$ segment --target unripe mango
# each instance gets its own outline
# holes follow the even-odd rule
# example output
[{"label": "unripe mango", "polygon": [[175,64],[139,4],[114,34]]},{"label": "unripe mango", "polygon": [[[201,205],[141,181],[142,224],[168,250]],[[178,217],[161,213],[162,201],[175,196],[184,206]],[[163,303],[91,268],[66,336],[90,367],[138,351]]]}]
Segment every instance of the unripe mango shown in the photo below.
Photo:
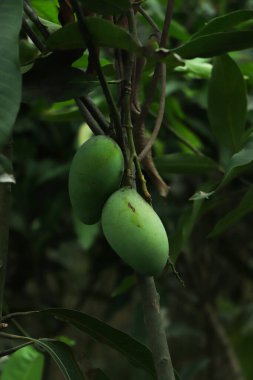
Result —
[{"label": "unripe mango", "polygon": [[81,221],[86,224],[93,224],[99,221],[104,204],[110,195],[119,188],[121,182],[124,169],[124,161],[122,153],[118,145],[111,138],[104,136],[97,136],[91,138],[80,147],[73,158],[69,174],[69,195],[72,206],[75,212]]},{"label": "unripe mango", "polygon": [[125,187],[113,193],[107,201],[102,212],[102,226],[105,237],[111,246],[120,257],[138,273],[152,276],[159,275],[165,267],[168,258],[169,246],[167,235],[164,227],[159,217],[150,205],[133,189]]}]

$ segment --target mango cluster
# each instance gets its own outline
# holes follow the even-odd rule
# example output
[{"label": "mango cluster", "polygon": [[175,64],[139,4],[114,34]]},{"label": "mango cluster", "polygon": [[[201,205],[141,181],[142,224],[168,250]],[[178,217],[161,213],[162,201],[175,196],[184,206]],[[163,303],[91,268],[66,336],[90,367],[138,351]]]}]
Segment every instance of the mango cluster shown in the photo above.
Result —
[{"label": "mango cluster", "polygon": [[93,224],[101,220],[103,232],[108,242],[117,254],[138,273],[149,276],[160,275],[166,264],[168,258],[169,246],[167,235],[159,216],[154,211],[135,190],[127,187],[120,188],[124,169],[124,159],[121,150],[113,139],[103,136],[96,136],[89,140],[80,147],[73,159],[69,175],[69,193],[72,206],[79,219],[86,224]]}]

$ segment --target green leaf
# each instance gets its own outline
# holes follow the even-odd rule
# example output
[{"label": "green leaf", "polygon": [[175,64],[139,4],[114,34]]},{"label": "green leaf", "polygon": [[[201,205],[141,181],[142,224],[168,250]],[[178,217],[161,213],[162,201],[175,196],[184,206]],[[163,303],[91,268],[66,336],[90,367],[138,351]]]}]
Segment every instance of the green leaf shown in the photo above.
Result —
[{"label": "green leaf", "polygon": [[95,0],[97,1],[91,0],[81,0],[85,8],[96,13],[109,16],[110,15],[117,15],[128,11],[131,5],[130,0]]},{"label": "green leaf", "polygon": [[34,100],[43,99],[49,102],[57,102],[63,101],[86,94],[92,88],[94,88],[95,82],[89,82],[84,71],[83,70],[70,67],[59,67],[59,69],[43,71],[33,69],[31,70],[23,76],[23,102],[33,102]]},{"label": "green leaf", "polygon": [[0,0],[0,21],[1,31],[0,54],[0,136],[0,146],[7,142],[9,137],[18,112],[21,98],[21,76],[19,64],[19,42],[18,40],[22,17],[22,10],[23,0],[17,0],[13,1],[5,0]]},{"label": "green leaf", "polygon": [[174,173],[179,174],[187,174],[191,175],[196,174],[206,174],[210,171],[217,170],[217,165],[211,158],[204,156],[199,156],[191,154],[185,153],[174,153],[155,158],[155,164],[159,172],[163,176],[167,176]]},{"label": "green leaf", "polygon": [[62,342],[57,341],[53,341],[46,339],[37,339],[39,340],[34,339],[34,341],[48,353],[56,363],[60,369],[66,380],[85,380],[78,365],[75,359],[69,346]]},{"label": "green leaf", "polygon": [[[96,17],[85,17],[86,23],[95,46],[117,48],[130,51],[138,51],[139,47],[137,43],[126,30],[106,20]],[[47,43],[48,48],[52,50],[57,50],[80,49],[86,48],[86,44],[79,30],[79,27],[77,23],[72,23],[65,26],[54,33],[48,38]]]},{"label": "green leaf", "polygon": [[111,295],[113,297],[115,297],[125,293],[134,285],[136,284],[136,276],[134,275],[130,275],[126,277],[121,281],[121,282],[113,291]]},{"label": "green leaf", "polygon": [[216,57],[214,64],[208,90],[208,116],[213,133],[221,145],[225,146],[234,152],[239,150],[242,141],[242,137],[244,132],[247,112],[247,107],[246,88],[244,80],[240,70],[232,58],[227,55]]},{"label": "green leaf", "polygon": [[41,380],[42,376],[43,369],[44,363],[44,356],[34,348],[31,346],[27,346],[17,351],[10,356],[10,358],[4,366],[3,371],[1,376],[1,380]]},{"label": "green leaf", "polygon": [[216,190],[216,191],[222,188],[226,185],[233,179],[238,176],[252,169],[253,159],[253,134],[251,134],[245,145],[243,149],[233,155],[230,160],[227,167],[224,178]]},{"label": "green leaf", "polygon": [[227,31],[232,28],[246,21],[253,19],[253,10],[239,10],[237,11],[231,12],[227,14],[214,18],[210,21],[200,30],[192,36],[192,39],[194,39],[201,36],[210,34],[215,33]]},{"label": "green leaf", "polygon": [[155,372],[152,355],[149,349],[144,345],[125,333],[120,331],[97,319],[86,314],[77,311],[65,309],[49,309],[41,312],[42,313],[49,313],[61,320],[74,326],[81,331],[89,335],[99,342],[105,344],[123,354],[130,363],[137,368],[141,368],[155,377]]},{"label": "green leaf", "polygon": [[45,19],[54,23],[59,23],[58,18],[58,8],[56,8],[60,5],[58,4],[58,0],[30,0],[31,5],[35,10],[39,16]]},{"label": "green leaf", "polygon": [[214,227],[212,231],[208,236],[209,237],[215,237],[219,235],[236,223],[245,216],[250,213],[253,212],[253,186],[251,186],[246,193],[245,193],[238,206],[231,211],[218,221]]},{"label": "green leaf", "polygon": [[207,58],[217,56],[228,52],[233,51],[248,49],[253,47],[253,31],[239,31],[235,32],[224,32],[214,33],[209,35],[201,36],[187,42],[183,45],[171,50],[167,55],[165,62],[170,58],[171,53],[176,53],[185,59],[190,59],[198,57],[203,58]]}]

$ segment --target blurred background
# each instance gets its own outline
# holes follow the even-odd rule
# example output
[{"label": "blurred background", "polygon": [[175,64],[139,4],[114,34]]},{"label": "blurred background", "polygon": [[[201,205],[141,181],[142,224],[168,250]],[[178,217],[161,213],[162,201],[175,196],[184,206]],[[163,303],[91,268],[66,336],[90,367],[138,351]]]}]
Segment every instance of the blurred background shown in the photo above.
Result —
[{"label": "blurred background", "polygon": [[[253,280],[252,235],[253,215],[249,212],[209,236],[219,221],[239,204],[245,191],[245,184],[239,179],[233,181],[215,196],[207,200],[189,201],[190,197],[201,189],[209,189],[211,183],[218,182],[222,175],[218,170],[193,168],[172,170],[163,164],[163,155],[170,153],[203,153],[222,166],[226,161],[226,151],[219,148],[208,127],[207,108],[207,87],[212,67],[212,60],[194,59],[188,68],[173,72],[167,80],[166,122],[154,147],[155,162],[160,173],[171,189],[167,199],[161,198],[152,182],[147,178],[155,209],[163,220],[171,243],[171,257],[182,281],[180,281],[170,268],[156,281],[161,298],[161,308],[174,366],[183,380],[253,380]],[[129,333],[141,341],[147,343],[140,296],[132,270],[123,263],[111,249],[102,235],[100,225],[84,226],[72,214],[68,194],[68,173],[71,161],[77,148],[92,135],[72,100],[60,102],[43,98],[40,94],[27,93],[26,87],[26,94],[15,125],[13,139],[13,163],[17,184],[13,186],[9,260],[6,288],[6,308],[8,312],[55,307],[63,307],[81,310]],[[116,352],[102,345],[54,320],[32,320],[27,317],[20,320],[22,328],[38,337],[61,337],[71,344],[83,369],[101,367],[112,379],[133,380],[148,379],[148,375],[131,367],[125,359]],[[213,1],[203,0],[175,1],[174,19],[171,28],[171,46],[175,47],[184,42],[211,18],[238,9],[252,9],[253,1],[227,0]],[[231,54],[245,75],[248,92],[248,110],[247,129],[252,132],[253,110],[252,86],[253,82],[253,59],[252,49]],[[147,0],[142,5],[161,28],[166,1]],[[39,0],[31,1],[42,17],[58,24],[56,2],[51,1],[48,15],[39,6]],[[103,65],[109,79],[117,79],[110,54],[102,51]],[[142,42],[147,42],[152,31],[142,17],[138,15],[138,27]],[[89,95],[106,115],[107,109],[100,88],[93,88]],[[146,126],[151,131],[158,106],[159,94],[157,90],[157,97],[152,105]],[[147,67],[143,75],[142,97],[147,93],[151,70]],[[59,380],[62,376],[52,365],[47,379]],[[25,50],[21,48],[20,53],[22,68],[27,66]],[[85,54],[81,61],[77,61],[72,65],[80,68],[88,58]],[[252,172],[245,175],[248,182],[253,181]]]}]

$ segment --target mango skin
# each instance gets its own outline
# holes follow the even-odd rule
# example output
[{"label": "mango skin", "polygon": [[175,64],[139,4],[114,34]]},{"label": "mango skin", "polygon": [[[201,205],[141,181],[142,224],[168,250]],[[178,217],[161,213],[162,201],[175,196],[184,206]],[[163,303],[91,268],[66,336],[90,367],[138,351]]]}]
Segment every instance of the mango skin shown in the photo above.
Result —
[{"label": "mango skin", "polygon": [[124,187],[112,194],[103,208],[101,221],[104,234],[108,242],[117,254],[130,266],[138,273],[149,276],[155,276],[161,274],[165,266],[168,259],[169,249],[169,243],[165,229],[159,217],[150,205],[133,189]]},{"label": "mango skin", "polygon": [[92,224],[97,223],[100,219],[104,204],[110,195],[120,187],[124,169],[124,159],[121,150],[115,141],[108,137],[104,136],[95,136],[90,139],[81,146],[76,153],[72,161],[69,174],[69,193],[71,204],[78,218],[85,224]]}]

